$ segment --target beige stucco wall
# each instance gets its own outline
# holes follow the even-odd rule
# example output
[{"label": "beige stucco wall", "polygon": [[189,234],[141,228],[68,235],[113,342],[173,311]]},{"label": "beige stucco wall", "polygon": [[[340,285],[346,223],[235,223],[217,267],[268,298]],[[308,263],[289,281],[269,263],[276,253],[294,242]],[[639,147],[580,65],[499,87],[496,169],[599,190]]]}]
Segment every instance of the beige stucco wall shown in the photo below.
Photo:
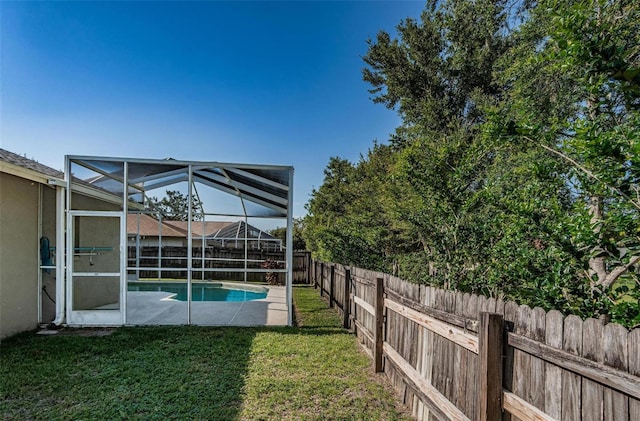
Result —
[{"label": "beige stucco wall", "polygon": [[91,310],[103,306],[108,306],[108,309],[120,309],[120,283],[118,278],[106,277],[77,277],[74,279],[73,304],[73,310]]},{"label": "beige stucco wall", "polygon": [[107,211],[122,211],[122,205],[110,202],[104,201],[91,197],[80,195],[82,194],[73,193],[71,199],[70,209],[75,210]]},{"label": "beige stucco wall", "polygon": [[0,173],[0,337],[1,338],[23,331],[37,328],[39,242],[38,233],[38,220],[39,184],[5,173]]},{"label": "beige stucco wall", "polygon": [[[20,332],[37,328],[38,322],[38,305],[41,305],[42,322],[51,322],[55,317],[55,303],[44,294],[41,300],[38,285],[38,274],[40,262],[39,247],[40,247],[38,209],[42,207],[40,222],[43,236],[48,236],[51,247],[55,246],[56,236],[56,200],[55,189],[26,179],[5,173],[0,173],[0,339]],[[94,282],[87,282],[83,279],[78,282],[76,293],[86,296],[85,305],[94,306],[112,303],[118,300],[118,280],[108,279],[99,286]],[[83,240],[93,235],[97,242],[91,240],[92,246],[113,245],[113,252],[96,257],[96,261],[110,267],[119,260],[119,244],[114,236],[119,235],[119,231],[103,225],[86,231],[80,236]],[[72,200],[80,209],[95,210],[120,210],[121,206],[74,194]],[[42,284],[54,301],[56,298],[56,287],[55,270],[42,274]],[[52,265],[56,260],[52,255]]]}]

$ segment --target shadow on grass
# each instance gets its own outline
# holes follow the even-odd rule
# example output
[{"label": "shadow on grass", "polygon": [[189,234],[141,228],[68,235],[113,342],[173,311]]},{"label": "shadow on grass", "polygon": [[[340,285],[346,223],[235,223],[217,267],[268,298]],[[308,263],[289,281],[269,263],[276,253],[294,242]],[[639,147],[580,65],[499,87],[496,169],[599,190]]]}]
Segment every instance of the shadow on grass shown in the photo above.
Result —
[{"label": "shadow on grass", "polygon": [[109,336],[100,337],[20,335],[2,342],[2,354],[0,358],[0,418],[11,419],[234,419],[239,415],[243,399],[242,393],[247,372],[252,345],[257,330],[253,328],[210,328],[181,326],[168,327],[121,328]]},{"label": "shadow on grass", "polygon": [[2,353],[0,357],[0,419],[208,419],[225,420],[238,418],[242,409],[244,381],[247,377],[253,340],[257,334],[270,332],[287,335],[324,336],[349,335],[347,331],[338,326],[313,326],[296,327],[131,327],[119,328],[112,335],[97,337],[74,335],[39,336],[32,333],[19,335],[2,342]]},{"label": "shadow on grass", "polygon": [[248,375],[253,342],[258,333],[269,332],[292,335],[327,336],[350,335],[342,326],[337,312],[320,299],[314,287],[296,287],[296,318],[299,326],[287,327],[120,327],[112,335],[92,337],[72,335],[41,336],[29,333],[3,340],[0,356],[0,419],[236,419],[241,413],[245,381]]},{"label": "shadow on grass", "polygon": [[271,332],[286,335],[313,335],[317,336],[324,335],[350,335],[351,333],[345,329],[332,326],[302,326],[298,327],[294,326],[295,327],[260,327],[258,332]]}]

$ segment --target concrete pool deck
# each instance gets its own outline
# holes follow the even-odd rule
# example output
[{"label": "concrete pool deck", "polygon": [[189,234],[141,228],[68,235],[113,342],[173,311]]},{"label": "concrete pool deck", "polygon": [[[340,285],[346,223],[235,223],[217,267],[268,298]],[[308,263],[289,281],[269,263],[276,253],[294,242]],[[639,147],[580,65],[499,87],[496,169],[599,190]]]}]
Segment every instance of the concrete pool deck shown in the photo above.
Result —
[{"label": "concrete pool deck", "polygon": [[[214,326],[287,326],[287,315],[286,290],[284,286],[269,286],[266,298],[257,300],[238,302],[194,301],[191,305],[191,323],[195,325]],[[174,294],[169,292],[151,291],[127,291],[127,302],[126,325],[180,325],[187,324],[187,302],[170,299]]]}]

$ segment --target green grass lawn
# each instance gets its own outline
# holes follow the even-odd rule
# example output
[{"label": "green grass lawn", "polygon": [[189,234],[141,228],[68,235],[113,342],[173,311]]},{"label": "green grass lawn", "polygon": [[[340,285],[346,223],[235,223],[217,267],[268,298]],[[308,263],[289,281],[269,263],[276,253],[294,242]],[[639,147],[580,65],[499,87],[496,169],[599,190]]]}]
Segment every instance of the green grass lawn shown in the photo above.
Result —
[{"label": "green grass lawn", "polygon": [[317,291],[308,287],[296,287],[294,291],[298,328],[175,327],[119,328],[110,336],[46,335],[25,334],[2,341],[0,355],[0,415],[2,419],[174,419],[241,420],[296,419],[388,420],[409,418],[398,410],[391,392],[384,384],[383,376],[372,373],[370,360],[359,351],[355,338],[341,329],[338,315],[318,298]]}]

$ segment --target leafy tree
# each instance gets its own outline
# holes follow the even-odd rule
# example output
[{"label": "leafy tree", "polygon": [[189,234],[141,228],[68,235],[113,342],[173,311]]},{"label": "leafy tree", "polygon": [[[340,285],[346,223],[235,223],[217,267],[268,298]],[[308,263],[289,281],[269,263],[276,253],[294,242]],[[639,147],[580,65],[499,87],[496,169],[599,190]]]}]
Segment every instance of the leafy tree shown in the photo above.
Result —
[{"label": "leafy tree", "polygon": [[401,145],[424,132],[447,133],[450,128],[457,129],[456,121],[464,122],[468,127],[482,120],[482,113],[478,106],[485,96],[496,96],[501,89],[492,82],[495,63],[505,52],[509,43],[506,33],[509,19],[507,1],[479,0],[475,1],[428,1],[420,22],[410,18],[401,22],[397,27],[399,39],[392,39],[388,32],[381,31],[374,40],[368,40],[369,50],[363,59],[368,66],[363,69],[363,79],[372,85],[373,101],[398,111],[403,120],[403,125],[392,139],[393,143]]},{"label": "leafy tree", "polygon": [[332,157],[324,172],[325,177],[322,185],[318,190],[314,189],[311,194],[311,198],[305,206],[308,212],[305,222],[305,239],[307,247],[315,257],[328,261],[337,260],[338,255],[330,238],[326,238],[328,233],[336,232],[335,228],[340,218],[346,214],[346,206],[352,196],[349,186],[352,182],[351,175],[354,169],[351,163],[346,160],[336,157]]},{"label": "leafy tree", "polygon": [[[369,40],[369,50],[364,59],[368,66],[363,71],[363,78],[372,85],[373,100],[398,111],[404,122],[392,138],[390,147],[376,146],[356,165],[343,172],[337,189],[334,176],[336,161],[330,162],[323,187],[313,193],[309,203],[308,242],[320,257],[380,269],[425,282],[433,282],[448,286],[464,284],[462,277],[476,267],[479,256],[470,256],[461,245],[475,244],[478,250],[484,238],[470,238],[473,216],[470,210],[483,183],[483,173],[491,160],[491,150],[484,147],[475,125],[483,119],[479,105],[499,92],[492,82],[492,66],[506,49],[507,41],[502,32],[507,20],[502,2],[479,1],[475,2],[429,2],[420,22],[409,19],[398,25],[399,39],[392,40],[388,33],[380,32],[375,41]],[[341,206],[331,206],[332,200],[341,200]]]},{"label": "leafy tree", "polygon": [[498,62],[510,44],[508,25],[510,17],[505,1],[449,1],[428,3],[419,23],[409,18],[398,26],[399,39],[391,40],[390,35],[382,31],[374,42],[369,40],[369,50],[364,59],[368,66],[363,72],[364,79],[372,85],[373,100],[397,109],[403,119],[403,126],[398,129],[391,142],[398,152],[396,164],[390,178],[393,182],[392,192],[398,200],[392,202],[393,211],[398,218],[408,222],[404,227],[412,231],[404,236],[416,238],[420,246],[411,251],[412,259],[403,259],[399,271],[448,287],[467,287],[475,291],[482,285],[478,270],[498,232],[485,222],[492,205],[484,191],[487,184],[487,172],[498,154],[496,141],[480,135],[479,124],[483,122],[485,104],[497,100],[501,94],[501,87],[496,84],[493,76]]},{"label": "leafy tree", "polygon": [[388,146],[375,145],[366,157],[362,157],[356,165],[344,160],[333,158],[325,172],[325,180],[320,189],[313,191],[311,199],[307,205],[308,215],[306,219],[304,233],[308,248],[318,257],[381,270],[393,271],[395,248],[402,247],[403,242],[395,238],[399,233],[398,224],[387,214],[388,206],[387,196],[383,191],[387,185],[389,170],[393,156]]},{"label": "leafy tree", "polygon": [[[619,300],[621,294],[638,295],[637,264],[640,260],[638,176],[640,81],[640,7],[637,2],[591,0],[587,1],[542,1],[534,11],[530,24],[523,27],[523,34],[537,33],[536,48],[518,56],[505,73],[509,74],[512,91],[502,110],[510,109],[512,120],[501,115],[500,120],[509,122],[512,130],[506,130],[512,142],[520,142],[542,149],[565,166],[565,171],[556,173],[571,190],[573,201],[572,209],[559,224],[574,249],[575,266],[572,275],[578,287],[568,305],[573,311],[586,315],[596,315],[610,312],[620,315],[620,306],[625,307],[623,320],[640,323],[640,312],[636,302],[635,309],[630,309],[628,300]],[[540,96],[530,95],[532,89],[544,92],[544,101],[529,100]]]},{"label": "leafy tree", "polygon": [[[163,219],[179,221],[188,221],[188,210],[189,204],[187,196],[178,191],[170,190],[166,190],[166,196],[160,200],[155,197],[151,197],[149,203],[149,209],[159,212]],[[196,197],[192,195],[192,216],[195,221],[203,220],[203,209],[202,202]]]},{"label": "leafy tree", "polygon": [[397,26],[397,40],[384,31],[368,42],[363,78],[371,85],[372,100],[398,112],[403,121],[386,145],[376,145],[355,164],[333,157],[325,171],[325,183],[311,194],[303,237],[316,257],[390,272],[411,280],[482,293],[587,316],[609,315],[631,326],[640,323],[638,271],[640,263],[640,190],[638,185],[640,121],[640,5],[632,1],[582,0],[501,1],[479,0],[428,1],[420,20],[406,19]]},{"label": "leafy tree", "polygon": [[[293,221],[293,250],[306,250],[306,245],[303,237],[304,225],[304,218],[295,218]],[[279,227],[269,231],[270,234],[279,239],[282,240],[283,244],[286,245],[286,227]]]},{"label": "leafy tree", "polygon": [[[585,199],[577,205],[587,210],[590,218],[591,249],[588,264],[592,287],[608,288],[622,275],[628,272],[640,259],[640,243],[638,238],[640,201],[638,196],[640,169],[640,44],[640,7],[637,2],[590,0],[569,5],[556,2],[551,3],[556,10],[552,16],[555,27],[550,43],[548,58],[554,67],[567,69],[579,84],[576,112],[572,118],[554,128],[556,133],[564,133],[559,137],[560,147],[555,152],[570,163],[577,182],[578,191]],[[569,20],[564,17],[565,13],[569,14]]]}]

